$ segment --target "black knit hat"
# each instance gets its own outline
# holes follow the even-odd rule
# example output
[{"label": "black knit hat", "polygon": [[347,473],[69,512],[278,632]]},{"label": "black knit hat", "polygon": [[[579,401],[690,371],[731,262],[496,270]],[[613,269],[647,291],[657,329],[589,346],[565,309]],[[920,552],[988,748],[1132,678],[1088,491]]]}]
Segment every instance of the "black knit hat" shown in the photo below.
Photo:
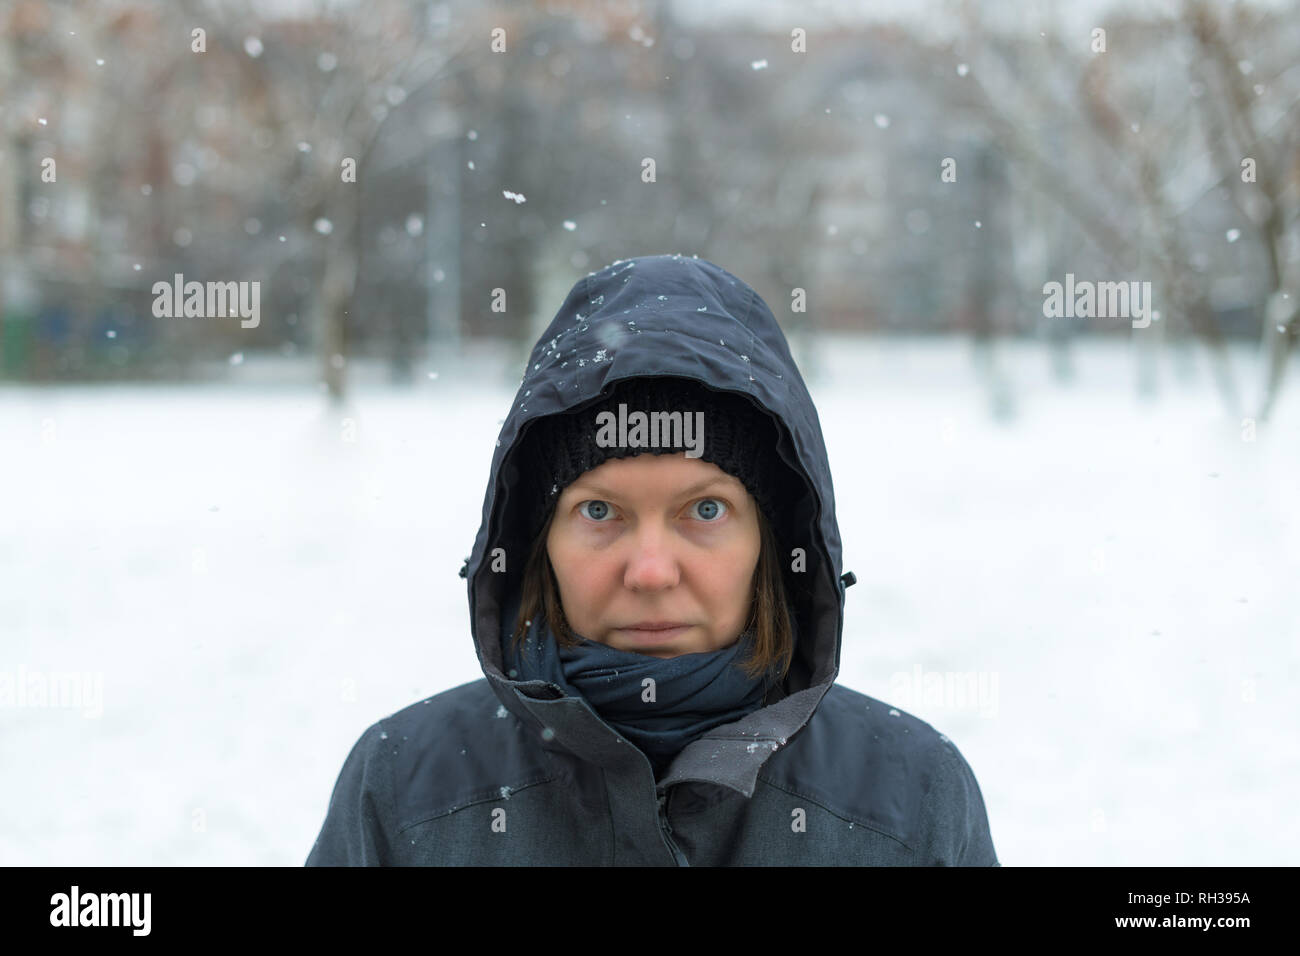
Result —
[{"label": "black knit hat", "polygon": [[[529,541],[535,537],[564,488],[588,471],[611,459],[644,454],[676,454],[685,450],[740,480],[775,529],[783,506],[789,504],[800,485],[777,455],[777,430],[770,416],[742,395],[712,390],[690,379],[667,377],[640,377],[620,381],[608,396],[580,409],[538,420],[528,429],[520,455],[520,499],[528,511]],[[681,412],[682,431],[647,428],[643,436],[634,435],[629,419],[637,411],[647,414]],[[611,413],[615,431],[620,421],[628,421],[628,444],[599,445],[598,414]],[[684,443],[648,448],[653,438],[676,439],[680,435]],[[697,413],[703,413],[701,435],[696,433]],[[691,445],[686,446],[687,427],[691,427]],[[633,446],[634,438],[645,439]],[[620,419],[620,405],[626,406]]]}]

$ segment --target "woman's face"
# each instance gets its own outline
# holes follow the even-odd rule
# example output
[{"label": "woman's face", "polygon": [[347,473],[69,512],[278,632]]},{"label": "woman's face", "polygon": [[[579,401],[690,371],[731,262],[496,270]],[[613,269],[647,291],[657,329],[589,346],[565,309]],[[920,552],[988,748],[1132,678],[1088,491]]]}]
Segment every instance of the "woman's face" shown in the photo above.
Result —
[{"label": "woman's face", "polygon": [[[713,464],[681,453],[610,459],[567,486],[559,497],[547,540],[548,553],[556,578],[565,615],[572,630],[582,637],[619,649],[665,658],[722,649],[736,642],[749,616],[760,546],[757,504],[741,482]],[[648,629],[667,624],[675,625],[669,630]]]}]

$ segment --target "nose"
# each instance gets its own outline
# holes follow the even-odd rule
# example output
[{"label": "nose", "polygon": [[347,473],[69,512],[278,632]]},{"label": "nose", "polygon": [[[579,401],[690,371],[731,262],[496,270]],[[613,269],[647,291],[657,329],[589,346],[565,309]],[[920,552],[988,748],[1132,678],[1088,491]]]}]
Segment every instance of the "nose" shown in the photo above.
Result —
[{"label": "nose", "polygon": [[665,529],[654,521],[643,522],[630,539],[631,552],[626,566],[624,580],[625,586],[634,591],[655,591],[676,586],[680,580],[680,569],[674,545]]}]

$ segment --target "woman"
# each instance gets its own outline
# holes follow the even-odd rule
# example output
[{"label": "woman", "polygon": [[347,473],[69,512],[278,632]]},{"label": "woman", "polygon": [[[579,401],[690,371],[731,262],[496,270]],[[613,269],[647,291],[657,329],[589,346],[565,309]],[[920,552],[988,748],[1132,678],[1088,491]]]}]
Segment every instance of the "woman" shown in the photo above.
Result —
[{"label": "woman", "polygon": [[845,587],[829,466],[816,411],[773,314],[753,289],[713,263],[677,255],[621,260],[577,283],[535,348],[496,447],[477,540],[465,566],[475,649],[486,677],[418,702],[370,726],[346,759],[308,865],[809,865],[998,865],[978,783],[956,746],[927,723],[837,684]]}]

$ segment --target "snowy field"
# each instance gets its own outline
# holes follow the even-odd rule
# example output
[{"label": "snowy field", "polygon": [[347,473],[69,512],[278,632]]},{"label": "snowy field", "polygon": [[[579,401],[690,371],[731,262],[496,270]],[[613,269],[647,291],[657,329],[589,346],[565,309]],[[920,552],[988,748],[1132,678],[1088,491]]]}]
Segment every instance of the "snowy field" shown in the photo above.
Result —
[{"label": "snowy field", "polygon": [[[1011,419],[994,417],[965,342],[821,341],[814,393],[830,453],[847,569],[859,579],[848,592],[841,683],[914,713],[954,739],[974,769],[986,799],[995,846],[1003,865],[1300,864],[1300,576],[1300,367],[1272,422],[1249,440],[1212,391],[1204,353],[1159,361],[1157,393],[1136,395],[1136,357],[1127,342],[1080,347],[1073,383],[1055,382],[1042,344],[1011,345],[999,355],[1016,409]],[[0,865],[302,865],[322,823],[334,780],[353,741],[379,716],[482,675],[469,638],[466,583],[456,575],[474,540],[494,442],[520,374],[502,361],[458,360],[408,390],[362,381],[344,413],[329,413],[315,388],[272,384],[250,356],[230,386],[0,387],[0,677],[87,673],[79,706],[43,707],[11,697],[0,709]],[[1232,356],[1241,382],[1257,382],[1253,349]]]}]

